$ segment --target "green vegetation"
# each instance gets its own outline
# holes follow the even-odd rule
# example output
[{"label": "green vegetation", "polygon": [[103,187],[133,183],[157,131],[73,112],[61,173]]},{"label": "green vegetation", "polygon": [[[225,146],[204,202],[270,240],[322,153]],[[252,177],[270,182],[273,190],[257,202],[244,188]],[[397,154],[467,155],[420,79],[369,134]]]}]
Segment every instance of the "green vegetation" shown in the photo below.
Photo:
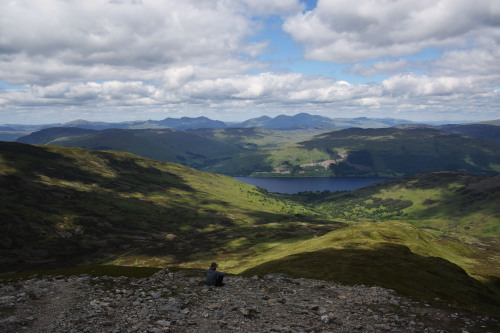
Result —
[{"label": "green vegetation", "polygon": [[305,193],[293,196],[277,195],[237,181],[230,177],[194,170],[181,165],[157,161],[122,152],[96,151],[58,146],[38,146],[0,142],[0,247],[0,271],[44,270],[65,267],[61,274],[77,273],[142,275],[154,272],[119,267],[171,267],[187,269],[205,269],[209,262],[217,261],[223,270],[235,274],[261,274],[281,272],[296,276],[384,286],[410,296],[428,301],[438,298],[444,301],[494,312],[500,298],[499,225],[500,176],[481,177],[464,173],[438,172],[391,180],[354,191],[338,193]]},{"label": "green vegetation", "polygon": [[292,201],[280,199],[257,188],[237,181],[232,178],[198,171],[176,164],[159,162],[124,153],[91,151],[57,146],[40,147],[14,143],[0,143],[0,196],[3,222],[0,226],[0,250],[3,266],[27,263],[31,264],[70,261],[90,261],[100,258],[104,261],[117,259],[127,265],[143,265],[181,263],[189,260],[192,255],[201,260],[209,260],[213,254],[223,250],[230,237],[243,237],[248,227],[269,222],[285,224],[297,220],[299,216],[310,216],[314,219],[315,213]]},{"label": "green vegetation", "polygon": [[290,144],[270,151],[269,163],[275,168],[286,167],[293,168],[304,164],[332,160],[336,162],[329,167],[330,176],[365,176],[398,177],[433,171],[464,171],[481,174],[494,174],[500,172],[499,166],[500,158],[500,145],[495,143],[458,135],[444,133],[434,129],[425,128],[409,129],[386,128],[382,129],[368,129],[352,128],[344,130],[321,134],[309,140]]},{"label": "green vegetation", "polygon": [[494,312],[500,310],[500,303],[497,295],[490,289],[468,275],[459,267],[441,258],[420,256],[412,252],[407,247],[390,244],[381,244],[369,249],[326,249],[313,252],[304,252],[277,260],[271,261],[245,271],[243,275],[265,274],[271,272],[285,273],[293,277],[300,277],[338,281],[345,284],[353,284],[376,285],[396,290],[400,294],[412,297],[417,300],[429,301],[433,303],[452,302],[459,306],[471,306]]},{"label": "green vegetation", "polygon": [[[497,282],[500,275],[500,268],[496,255],[498,248],[491,252],[453,240],[437,237],[426,231],[402,222],[386,222],[382,223],[351,223],[317,238],[295,243],[280,244],[259,258],[255,258],[241,274],[249,276],[280,272],[291,276],[338,281],[347,284],[377,285],[393,289],[402,294],[417,299],[429,301],[452,302],[465,306],[471,306],[497,311],[500,306],[500,289]],[[479,276],[479,272],[485,272],[489,269],[489,276]]]},{"label": "green vegetation", "polygon": [[341,177],[361,176],[378,177],[398,177],[436,171],[460,171],[486,175],[500,172],[500,145],[494,142],[443,132],[437,129],[425,128],[406,129],[396,128],[363,129],[353,128],[324,133],[325,129],[309,129],[282,131],[251,128],[205,129],[183,131],[167,129],[134,130],[112,129],[97,131],[74,128],[50,128],[21,139],[22,142],[36,144],[53,144],[97,150],[109,150],[124,151],[159,160],[178,163],[201,170],[236,176],[242,176]]},{"label": "green vegetation", "polygon": [[[500,237],[500,208],[497,204],[500,200],[500,176],[493,176],[482,178],[471,174],[444,172],[437,172],[413,176],[408,178],[396,179],[372,185],[355,191],[335,193],[325,193],[318,198],[312,197],[314,207],[330,217],[344,221],[371,221],[375,222],[398,219],[408,221],[417,226],[430,229],[456,237],[464,235],[480,237]],[[307,202],[310,195],[305,194],[300,198],[300,202]]]}]

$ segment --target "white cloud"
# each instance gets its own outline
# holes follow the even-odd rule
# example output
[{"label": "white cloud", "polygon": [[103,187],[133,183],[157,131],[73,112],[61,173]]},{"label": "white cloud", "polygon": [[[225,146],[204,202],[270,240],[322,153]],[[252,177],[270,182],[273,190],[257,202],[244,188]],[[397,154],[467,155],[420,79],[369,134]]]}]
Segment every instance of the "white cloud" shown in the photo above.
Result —
[{"label": "white cloud", "polygon": [[282,28],[305,47],[305,56],[309,59],[339,62],[351,62],[388,57],[410,55],[430,47],[466,46],[471,41],[494,32],[499,38],[500,4],[495,0],[408,0],[404,1],[382,0],[363,1],[341,0],[319,0],[316,9],[305,13],[300,13],[287,19]]},{"label": "white cloud", "polygon": [[472,80],[466,78],[448,77],[430,77],[417,75],[412,73],[396,75],[383,81],[382,86],[386,92],[396,96],[441,96],[464,93],[471,94],[475,89]]},{"label": "white cloud", "polygon": [[[238,2],[210,0],[200,1],[109,1],[101,0],[76,2],[72,1],[40,0],[35,2],[29,1],[3,1],[0,5],[0,78],[13,84],[48,84],[62,80],[110,79],[148,79],[161,77],[162,71],[178,64],[199,63],[207,66],[224,58],[234,58],[243,51],[255,56],[262,52],[262,46],[258,42],[247,46],[245,40],[252,31],[252,20],[243,12],[238,12]],[[94,76],[90,79],[89,70]]]},{"label": "white cloud", "polygon": [[[117,117],[138,119],[167,116],[229,114],[231,119],[269,114],[309,112],[334,116],[357,116],[371,112],[381,116],[400,114],[413,119],[417,113],[462,111],[474,114],[484,109],[485,115],[494,114],[500,106],[499,91],[494,89],[500,84],[500,1],[478,0],[417,0],[393,1],[319,0],[317,9],[307,12],[298,0],[267,1],[261,0],[96,0],[92,1],[22,0],[5,0],[0,2],[0,79],[8,84],[24,86],[24,90],[0,90],[0,123],[28,110],[41,116],[61,114],[68,120],[79,118],[96,119]],[[275,58],[269,57],[269,63],[259,60],[261,55],[276,46],[277,32],[266,41],[266,15],[278,15],[285,19],[283,29],[304,47],[306,59],[353,63],[349,73],[367,77],[383,74],[389,77],[379,84],[356,84],[321,76],[309,76],[284,70],[279,73],[268,72]],[[441,52],[438,58],[423,60],[407,57],[433,46]],[[362,64],[354,64],[362,60],[371,60]],[[265,40],[253,40],[256,35]]]}]

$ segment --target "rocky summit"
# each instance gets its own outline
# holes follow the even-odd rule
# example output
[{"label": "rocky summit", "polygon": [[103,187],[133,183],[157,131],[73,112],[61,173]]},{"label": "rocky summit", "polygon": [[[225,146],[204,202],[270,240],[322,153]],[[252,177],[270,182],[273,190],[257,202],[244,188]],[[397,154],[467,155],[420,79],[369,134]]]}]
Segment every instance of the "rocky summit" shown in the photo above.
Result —
[{"label": "rocky summit", "polygon": [[32,276],[27,279],[4,280],[0,282],[0,332],[296,332],[469,332],[499,332],[500,328],[497,319],[488,316],[434,308],[428,304],[416,302],[396,295],[394,291],[377,287],[339,285],[333,282],[305,279],[292,279],[280,274],[248,278],[237,276],[226,276],[224,287],[205,287],[203,271],[186,271],[174,272],[164,269],[147,278],[112,277],[106,276],[94,277],[89,275],[67,276]]}]

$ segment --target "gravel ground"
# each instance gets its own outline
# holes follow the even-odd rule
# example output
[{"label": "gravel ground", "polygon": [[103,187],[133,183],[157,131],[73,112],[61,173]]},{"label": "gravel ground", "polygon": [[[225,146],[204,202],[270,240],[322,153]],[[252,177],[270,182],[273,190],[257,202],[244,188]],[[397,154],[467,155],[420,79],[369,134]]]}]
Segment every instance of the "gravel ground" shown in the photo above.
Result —
[{"label": "gravel ground", "polygon": [[430,332],[500,332],[499,322],[490,316],[441,310],[397,296],[394,291],[377,287],[347,286],[325,281],[302,279],[291,279],[279,274],[248,278],[229,276],[225,278],[226,286],[217,288],[204,286],[204,276],[193,276],[193,272],[172,272],[165,269],[149,278],[137,279],[122,277],[56,276],[4,281],[0,282],[0,332],[243,332]]}]

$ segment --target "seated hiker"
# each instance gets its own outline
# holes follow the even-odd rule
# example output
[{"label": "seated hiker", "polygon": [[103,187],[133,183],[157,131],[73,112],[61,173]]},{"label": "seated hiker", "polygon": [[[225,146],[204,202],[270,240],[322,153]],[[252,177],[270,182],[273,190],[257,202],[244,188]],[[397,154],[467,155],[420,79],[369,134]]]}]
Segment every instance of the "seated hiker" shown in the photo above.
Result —
[{"label": "seated hiker", "polygon": [[224,286],[223,279],[226,274],[224,272],[220,272],[216,271],[216,270],[218,266],[215,262],[211,262],[210,268],[207,272],[206,279],[206,284],[209,286],[215,286],[220,287]]}]

